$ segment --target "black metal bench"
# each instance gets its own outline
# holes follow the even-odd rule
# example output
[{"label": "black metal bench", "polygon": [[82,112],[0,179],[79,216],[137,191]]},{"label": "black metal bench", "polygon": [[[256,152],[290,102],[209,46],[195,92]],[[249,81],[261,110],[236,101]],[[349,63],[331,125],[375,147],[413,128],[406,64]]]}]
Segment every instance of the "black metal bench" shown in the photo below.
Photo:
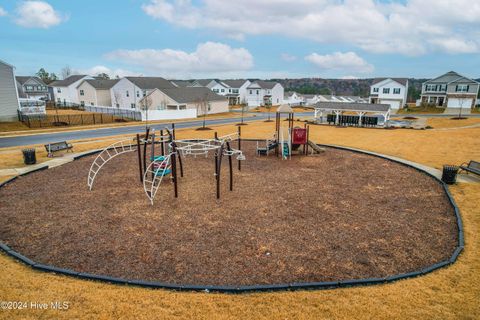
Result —
[{"label": "black metal bench", "polygon": [[73,146],[69,143],[66,141],[60,141],[62,142],[50,143],[45,145],[45,148],[48,154],[47,156],[49,157],[53,157],[54,153],[56,152],[65,150],[73,152]]},{"label": "black metal bench", "polygon": [[460,170],[464,170],[464,171],[473,173],[479,175],[480,175],[480,162],[472,160],[467,164],[468,163],[464,163],[460,166]]}]

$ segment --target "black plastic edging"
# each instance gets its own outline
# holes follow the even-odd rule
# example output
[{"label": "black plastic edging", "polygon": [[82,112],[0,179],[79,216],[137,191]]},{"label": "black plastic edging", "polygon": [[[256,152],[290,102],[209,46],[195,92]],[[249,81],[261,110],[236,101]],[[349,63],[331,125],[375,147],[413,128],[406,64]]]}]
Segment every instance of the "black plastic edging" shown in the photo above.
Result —
[{"label": "black plastic edging", "polygon": [[[442,185],[446,195],[455,212],[458,234],[458,244],[452,256],[447,260],[436,263],[417,271],[389,276],[384,278],[353,279],[347,280],[324,282],[298,283],[243,286],[221,286],[199,285],[182,285],[158,282],[152,282],[140,280],[130,280],[102,275],[98,275],[87,273],[83,273],[48,265],[38,264],[26,257],[15,251],[5,244],[0,241],[0,249],[12,257],[38,270],[76,277],[83,279],[106,282],[117,284],[138,286],[148,288],[166,289],[180,291],[192,291],[234,293],[264,292],[288,290],[331,289],[345,287],[361,286],[388,283],[395,281],[424,275],[438,269],[446,266],[455,262],[464,248],[464,238],[463,225],[458,207],[448,189],[448,186],[435,176],[424,170],[407,163],[402,162],[388,157],[366,151],[358,150],[340,146],[333,145],[317,144],[319,146],[333,148],[377,157],[397,163],[417,170],[433,178]],[[76,160],[97,153],[101,152],[101,150],[96,150],[73,158]],[[38,171],[48,169],[48,165],[29,172],[22,174],[22,176]],[[0,184],[0,188],[18,178],[14,177]],[[247,141],[264,141],[257,139],[241,139]]]}]

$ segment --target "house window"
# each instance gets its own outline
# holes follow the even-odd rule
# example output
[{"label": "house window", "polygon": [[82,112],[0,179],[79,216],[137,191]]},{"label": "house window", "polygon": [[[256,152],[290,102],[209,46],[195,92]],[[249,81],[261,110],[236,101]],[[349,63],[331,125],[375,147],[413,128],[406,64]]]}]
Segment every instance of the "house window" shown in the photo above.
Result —
[{"label": "house window", "polygon": [[224,93],[226,91],[223,89],[221,89],[221,92]]},{"label": "house window", "polygon": [[127,89],[126,93],[126,97],[129,97],[129,91]]},{"label": "house window", "polygon": [[57,93],[61,93],[61,89],[59,88],[57,88]]},{"label": "house window", "polygon": [[140,92],[138,90],[136,93],[137,98],[138,97],[140,97]]},{"label": "house window", "polygon": [[378,93],[379,92],[379,88],[378,87],[374,87],[373,90],[374,93]]},{"label": "house window", "polygon": [[119,108],[120,107],[119,103],[116,103],[116,107]]},{"label": "house window", "polygon": [[26,88],[27,91],[32,91],[33,90],[33,86],[29,85],[27,85]]},{"label": "house window", "polygon": [[42,90],[42,86],[37,86],[37,91],[41,91]]},{"label": "house window", "polygon": [[425,91],[430,92],[436,92],[437,90],[437,85],[429,84],[427,84],[425,90]]},{"label": "house window", "polygon": [[231,91],[233,90],[229,89],[229,93],[233,92]]},{"label": "house window", "polygon": [[254,92],[251,90],[249,90],[249,94],[252,94]]},{"label": "house window", "polygon": [[80,90],[80,95],[83,96],[84,96],[84,90]]},{"label": "house window", "polygon": [[390,88],[383,88],[383,94],[389,94],[390,92]]},{"label": "house window", "polygon": [[95,103],[91,102],[91,106],[94,106],[94,104]]},{"label": "house window", "polygon": [[393,94],[400,94],[400,88],[394,88],[393,90]]},{"label": "house window", "polygon": [[259,94],[259,90],[256,90],[256,94],[258,95]]},{"label": "house window", "polygon": [[85,102],[84,101],[80,101],[80,103],[82,107],[85,106]]},{"label": "house window", "polygon": [[42,86],[42,90],[47,91],[47,87],[46,86]]},{"label": "house window", "polygon": [[186,105],[179,105],[179,110],[186,110]]},{"label": "house window", "polygon": [[469,88],[469,86],[467,85],[457,85],[456,88],[456,90],[454,91],[459,92],[468,92]]},{"label": "house window", "polygon": [[143,96],[144,98],[147,94],[147,91],[145,90],[143,90]]},{"label": "house window", "polygon": [[131,103],[131,107],[132,109],[136,108],[136,107],[135,103]]}]

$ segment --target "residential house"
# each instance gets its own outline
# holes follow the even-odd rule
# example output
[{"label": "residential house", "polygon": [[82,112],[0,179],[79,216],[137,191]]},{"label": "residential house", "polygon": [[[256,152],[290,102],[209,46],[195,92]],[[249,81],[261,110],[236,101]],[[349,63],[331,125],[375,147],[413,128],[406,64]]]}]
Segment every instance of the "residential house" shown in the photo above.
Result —
[{"label": "residential house", "polygon": [[219,95],[225,96],[228,92],[228,86],[225,84],[219,81],[213,80],[215,81],[211,82],[207,88]]},{"label": "residential house", "polygon": [[93,79],[92,77],[85,75],[72,75],[63,80],[58,80],[51,83],[49,87],[53,88],[54,99],[57,104],[62,104],[66,105],[73,104],[79,105],[80,101],[78,98],[77,87],[83,80],[88,79]]},{"label": "residential house", "polygon": [[422,84],[421,102],[432,104],[439,107],[446,107],[445,112],[449,112],[456,113],[461,108],[468,112],[474,107],[477,99],[480,85],[480,83],[476,81],[461,75],[453,71],[450,71],[445,74],[433,79],[427,81]]},{"label": "residential house", "polygon": [[111,94],[110,90],[116,83],[120,81],[119,79],[108,80],[106,79],[85,79],[79,84],[77,88],[78,98],[80,105],[85,106],[85,105],[92,106],[99,106],[108,107],[112,106]]},{"label": "residential house", "polygon": [[[157,120],[168,119],[192,118],[206,114],[212,114],[225,112],[229,111],[228,101],[226,97],[217,94],[205,87],[185,87],[183,88],[167,88],[155,89],[139,100],[138,105],[142,113],[142,118],[145,119]],[[145,111],[148,110],[148,116]]]},{"label": "residential house", "polygon": [[267,105],[279,105],[283,103],[284,95],[284,89],[282,85],[276,82],[268,81],[258,80],[251,83],[247,88],[247,94],[246,98],[247,104],[249,108]]},{"label": "residential house", "polygon": [[292,91],[286,91],[284,95],[283,104],[286,104],[292,106],[300,106],[305,104],[305,97],[301,95],[296,92]]},{"label": "residential house", "polygon": [[170,80],[171,83],[176,87],[187,87],[192,86],[192,82],[187,80]]},{"label": "residential house", "polygon": [[240,79],[235,80],[221,80],[222,85],[226,87],[225,95],[228,99],[230,105],[238,105],[244,102],[246,103],[247,89],[251,82],[248,80]]},{"label": "residential house", "polygon": [[18,110],[20,106],[19,103],[17,87],[17,83],[15,79],[15,68],[11,65],[7,63],[0,60],[0,121],[18,121]]},{"label": "residential house", "polygon": [[385,104],[389,104],[391,107],[393,113],[400,109],[404,107],[407,102],[408,88],[408,78],[376,78],[370,88],[370,103]]},{"label": "residential house", "polygon": [[20,98],[39,100],[49,100],[49,96],[48,87],[39,77],[33,76],[16,76],[17,85],[18,93]]},{"label": "residential house", "polygon": [[140,100],[156,89],[178,88],[176,86],[166,79],[159,77],[126,77],[119,80],[110,90],[112,106],[124,109],[134,109],[139,110],[137,105]]}]

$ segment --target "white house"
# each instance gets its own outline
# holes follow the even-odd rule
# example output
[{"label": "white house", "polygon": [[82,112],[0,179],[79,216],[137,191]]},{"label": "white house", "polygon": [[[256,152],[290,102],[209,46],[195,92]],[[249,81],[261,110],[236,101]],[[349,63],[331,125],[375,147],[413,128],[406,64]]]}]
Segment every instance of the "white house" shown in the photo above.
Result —
[{"label": "white house", "polygon": [[139,110],[137,106],[138,102],[144,97],[156,89],[173,88],[178,88],[166,79],[159,77],[126,77],[119,80],[110,90],[112,106],[115,107],[125,109],[134,109]]},{"label": "white house", "polygon": [[15,78],[15,68],[11,65],[7,63],[0,60],[0,121],[18,121],[18,110],[20,106],[18,97],[17,84]]},{"label": "white house", "polygon": [[236,105],[240,104],[245,101],[246,103],[247,87],[252,83],[248,80],[239,79],[235,80],[221,80],[222,85],[226,87],[226,93],[225,95],[228,99],[230,105]]},{"label": "white house", "polygon": [[221,82],[214,80],[209,84],[210,86],[206,88],[208,88],[212,91],[219,95],[226,96],[228,92],[228,86]]},{"label": "white house", "polygon": [[185,87],[181,88],[169,88],[155,89],[139,100],[138,105],[142,113],[142,119],[159,120],[176,119],[193,118],[205,114],[212,114],[225,112],[229,111],[228,101],[226,97],[217,94],[205,87]]},{"label": "white house", "polygon": [[301,95],[296,92],[292,91],[289,91],[284,94],[283,104],[286,104],[292,106],[299,106],[304,105],[306,101],[305,97]]},{"label": "white house", "polygon": [[408,79],[404,78],[377,78],[373,83],[370,88],[370,97],[369,99],[370,103],[385,104],[389,104],[393,112],[402,108],[403,108],[407,101],[408,89]]},{"label": "white house", "polygon": [[80,105],[85,106],[85,105],[92,106],[101,106],[108,107],[112,106],[111,94],[110,90],[120,80],[118,79],[109,80],[105,79],[86,79],[79,84],[77,88],[78,100],[80,101]]},{"label": "white house", "polygon": [[92,77],[85,75],[72,75],[63,80],[58,80],[53,82],[49,85],[53,90],[54,99],[56,103],[63,104],[81,104],[78,98],[77,87],[82,81],[86,79],[93,79]]},{"label": "white house", "polygon": [[251,83],[247,88],[247,92],[246,101],[249,108],[267,105],[280,105],[283,103],[284,95],[284,89],[282,85],[276,82],[268,81],[258,80]]},{"label": "white house", "polygon": [[20,98],[30,99],[37,100],[48,100],[49,98],[48,87],[39,77],[35,76],[16,76],[17,86]]}]

